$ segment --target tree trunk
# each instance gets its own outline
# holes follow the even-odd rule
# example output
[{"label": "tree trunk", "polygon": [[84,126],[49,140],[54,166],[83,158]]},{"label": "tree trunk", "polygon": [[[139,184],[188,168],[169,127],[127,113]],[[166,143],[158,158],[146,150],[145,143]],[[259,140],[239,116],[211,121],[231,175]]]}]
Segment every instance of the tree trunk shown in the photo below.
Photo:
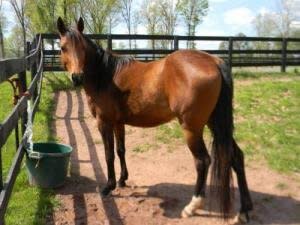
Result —
[{"label": "tree trunk", "polygon": [[64,19],[67,20],[67,9],[66,0],[64,0],[63,3],[63,7]]},{"label": "tree trunk", "polygon": [[[192,35],[191,34],[191,25],[189,21],[188,26],[188,36]],[[189,49],[190,45],[190,41],[187,41],[186,46],[187,49]]]},{"label": "tree trunk", "polygon": [[0,22],[0,43],[1,47],[0,51],[1,49],[0,55],[0,59],[4,59],[5,57],[5,56],[4,41],[2,29],[2,25]]}]

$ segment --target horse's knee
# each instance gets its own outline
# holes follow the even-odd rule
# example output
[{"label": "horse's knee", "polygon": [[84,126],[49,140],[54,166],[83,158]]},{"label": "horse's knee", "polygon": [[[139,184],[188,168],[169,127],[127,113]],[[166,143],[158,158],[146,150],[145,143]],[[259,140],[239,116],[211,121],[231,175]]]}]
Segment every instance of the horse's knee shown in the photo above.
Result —
[{"label": "horse's knee", "polygon": [[209,168],[210,164],[211,164],[211,160],[209,155],[205,155],[204,157],[198,157],[195,161],[195,165],[198,172],[199,170],[199,172],[203,170],[205,167],[205,169]]},{"label": "horse's knee", "polygon": [[126,151],[124,147],[118,147],[117,149],[117,153],[119,157],[123,157],[125,155],[125,151]]}]

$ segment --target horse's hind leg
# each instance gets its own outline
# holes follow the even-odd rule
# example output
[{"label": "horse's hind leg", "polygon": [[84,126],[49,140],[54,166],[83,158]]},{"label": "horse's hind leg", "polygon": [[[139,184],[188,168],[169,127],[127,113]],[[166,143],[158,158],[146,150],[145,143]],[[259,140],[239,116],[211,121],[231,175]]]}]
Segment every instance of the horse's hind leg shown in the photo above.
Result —
[{"label": "horse's hind leg", "polygon": [[238,219],[242,222],[248,222],[249,220],[248,211],[252,210],[253,208],[252,202],[248,188],[245,172],[244,165],[244,158],[243,153],[237,144],[235,140],[233,140],[234,153],[233,158],[232,168],[233,168],[237,176],[237,179],[240,193],[240,197],[241,205],[240,214],[238,215]]},{"label": "horse's hind leg", "polygon": [[117,153],[120,160],[121,172],[120,178],[118,182],[118,186],[121,187],[125,187],[126,185],[125,181],[128,179],[128,174],[125,157],[125,151],[126,153],[125,146],[125,129],[124,124],[119,124],[115,126],[114,131],[116,139],[117,149]]},{"label": "horse's hind leg", "polygon": [[210,163],[210,157],[208,154],[202,135],[203,132],[199,132],[192,131],[185,129],[184,131],[187,143],[189,148],[193,155],[195,163],[197,174],[197,178],[193,197],[190,203],[186,205],[181,214],[183,217],[187,217],[192,216],[197,209],[203,207],[204,202],[206,185],[207,175]]}]

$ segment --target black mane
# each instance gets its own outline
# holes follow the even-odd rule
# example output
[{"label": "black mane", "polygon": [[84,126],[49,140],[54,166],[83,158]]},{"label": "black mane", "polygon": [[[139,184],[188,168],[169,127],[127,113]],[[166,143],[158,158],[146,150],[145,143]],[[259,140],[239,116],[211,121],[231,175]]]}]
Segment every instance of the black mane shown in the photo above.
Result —
[{"label": "black mane", "polygon": [[131,62],[135,60],[131,57],[119,56],[115,55],[107,50],[105,50],[90,39],[84,35],[83,37],[87,44],[92,50],[91,52],[87,53],[86,64],[84,74],[96,85],[97,89],[103,89],[109,86],[112,81],[114,76],[125,66],[131,63]]}]

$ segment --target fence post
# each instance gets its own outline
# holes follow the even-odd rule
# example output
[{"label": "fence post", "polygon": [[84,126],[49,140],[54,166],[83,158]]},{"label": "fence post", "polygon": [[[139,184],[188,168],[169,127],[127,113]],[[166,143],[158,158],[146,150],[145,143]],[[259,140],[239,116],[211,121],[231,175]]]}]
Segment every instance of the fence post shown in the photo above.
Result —
[{"label": "fence post", "polygon": [[286,52],[287,48],[287,39],[285,38],[283,38],[282,43],[282,52],[281,67],[281,72],[286,72],[286,62],[287,56]]},{"label": "fence post", "polygon": [[[24,63],[26,64],[25,69],[25,70],[19,73],[18,74],[18,78],[20,83],[19,90],[19,94],[22,95],[22,93],[26,92],[27,88],[26,74],[27,62],[25,62],[25,56],[24,59]],[[24,134],[26,129],[27,117],[27,110],[26,110],[22,113],[21,120],[21,128],[22,134]],[[26,52],[28,56],[29,50],[27,47]],[[28,47],[28,43],[27,46]]]},{"label": "fence post", "polygon": [[228,41],[229,41],[228,45],[229,43],[228,48],[228,64],[230,72],[232,71],[232,58],[233,42],[233,38],[231,37],[230,36]]},{"label": "fence post", "polygon": [[[33,80],[36,74],[37,70],[37,61],[39,60],[35,60],[33,64],[32,64],[30,69],[31,71],[31,80]],[[37,39],[35,38],[32,43],[31,46],[31,50],[35,50],[37,46]],[[33,102],[36,98],[37,96],[37,87],[36,87],[33,93]]]},{"label": "fence post", "polygon": [[107,49],[111,51],[112,49],[112,37],[109,33],[109,35],[107,35]]},{"label": "fence post", "polygon": [[179,49],[179,41],[178,36],[174,36],[174,46],[173,47],[175,51]]}]

